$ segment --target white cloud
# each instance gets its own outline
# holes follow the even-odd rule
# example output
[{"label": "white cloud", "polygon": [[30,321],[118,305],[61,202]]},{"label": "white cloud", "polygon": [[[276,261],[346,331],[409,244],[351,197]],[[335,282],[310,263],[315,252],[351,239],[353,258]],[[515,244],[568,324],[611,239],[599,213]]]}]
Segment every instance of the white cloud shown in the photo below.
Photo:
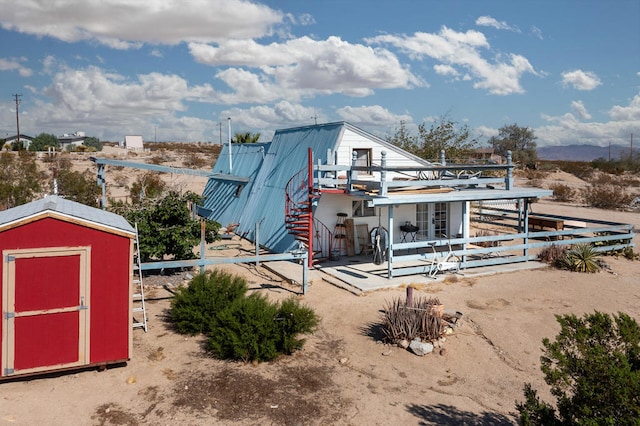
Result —
[{"label": "white cloud", "polygon": [[256,72],[240,68],[232,68],[221,71],[216,76],[224,81],[234,91],[221,97],[225,103],[242,102],[249,102],[252,96],[259,103],[267,103],[279,99],[290,99],[297,100],[319,94],[341,93],[346,95],[359,97],[371,95],[375,89],[409,88],[426,84],[415,76],[388,50],[345,42],[338,37],[330,37],[326,40],[316,41],[306,36],[285,42],[262,45],[252,40],[231,40],[215,46],[198,43],[190,43],[189,49],[196,61],[213,66],[229,65],[239,67],[256,68]]},{"label": "white cloud", "polygon": [[507,30],[517,32],[521,32],[517,27],[513,27],[506,23],[506,21],[499,21],[494,18],[490,16],[479,16],[476,21],[476,25],[481,26],[492,27],[499,30]]},{"label": "white cloud", "polygon": [[539,28],[535,26],[532,26],[531,29],[531,33],[537,38],[541,40],[543,40],[542,30]]},{"label": "white cloud", "polygon": [[609,115],[612,120],[619,121],[635,122],[636,124],[640,122],[640,95],[636,95],[630,102],[628,106],[613,106],[609,112]]},{"label": "white cloud", "polygon": [[574,101],[570,104],[572,109],[578,116],[578,117],[584,120],[587,120],[592,118],[582,101]]},{"label": "white cloud", "polygon": [[385,108],[379,105],[367,106],[355,107],[347,106],[340,108],[336,111],[343,121],[347,121],[355,125],[371,127],[387,127],[397,125],[400,121],[411,122],[413,118],[409,115],[405,114],[398,115],[391,112]]},{"label": "white cloud", "polygon": [[17,71],[21,77],[28,77],[32,75],[33,71],[29,68],[23,65],[24,62],[26,62],[26,58],[22,57],[23,58],[0,58],[0,71]]},{"label": "white cloud", "polygon": [[269,140],[270,136],[278,128],[294,127],[298,126],[314,124],[316,119],[320,123],[327,120],[324,114],[312,107],[306,107],[302,105],[285,101],[281,101],[272,106],[262,105],[251,107],[246,109],[238,108],[232,108],[221,112],[220,117],[231,117],[234,127],[257,129],[261,129],[262,140]]},{"label": "white cloud", "polygon": [[41,1],[18,1],[0,0],[0,25],[6,29],[39,36],[48,36],[68,42],[95,40],[114,49],[138,48],[144,43],[175,45],[184,41],[211,42],[234,38],[254,38],[271,34],[276,26],[283,22],[283,14],[266,6],[245,0],[201,0],[185,2],[178,0],[132,0],[125,2],[118,0],[69,0],[61,2]]},{"label": "white cloud", "polygon": [[453,66],[449,65],[438,64],[433,66],[434,70],[437,74],[444,75],[458,76],[460,74],[459,73]]},{"label": "white cloud", "polygon": [[367,39],[370,44],[389,44],[395,46],[414,60],[422,60],[427,57],[435,60],[449,67],[448,71],[451,75],[451,69],[463,68],[467,74],[475,80],[474,87],[488,90],[491,94],[504,95],[525,92],[520,83],[520,77],[526,73],[540,75],[524,56],[512,54],[496,57],[494,64],[482,57],[481,49],[489,49],[489,44],[482,33],[470,30],[463,33],[443,27],[438,34],[417,32],[411,36],[401,35],[383,35]]},{"label": "white cloud", "polygon": [[[209,85],[191,86],[180,76],[155,73],[140,75],[131,80],[119,74],[108,72],[95,66],[73,70],[59,64],[50,56],[46,61],[52,73],[51,84],[42,90],[31,89],[32,95],[20,110],[30,116],[23,124],[25,131],[63,133],[72,130],[81,130],[90,135],[114,141],[129,133],[151,135],[155,124],[162,133],[164,140],[199,140],[214,126],[212,122],[193,117],[179,117],[187,111],[187,101],[208,101],[217,95]],[[0,110],[0,120],[10,119]],[[180,127],[187,123],[194,123],[192,128]]]},{"label": "white cloud", "polygon": [[573,70],[573,71],[562,72],[562,84],[565,86],[571,86],[575,89],[580,90],[592,90],[601,85],[602,84],[599,78],[595,73],[582,71],[583,70]]},{"label": "white cloud", "polygon": [[[582,121],[572,113],[568,113],[558,116],[541,115],[543,119],[551,124],[534,129],[540,146],[547,145],[566,145],[583,143],[604,146],[610,143],[619,144],[627,144],[631,134],[638,131],[637,124],[640,120],[640,94],[633,97],[627,106],[614,106],[609,110],[610,121],[603,122],[589,121]],[[575,109],[576,101],[571,105]]]}]

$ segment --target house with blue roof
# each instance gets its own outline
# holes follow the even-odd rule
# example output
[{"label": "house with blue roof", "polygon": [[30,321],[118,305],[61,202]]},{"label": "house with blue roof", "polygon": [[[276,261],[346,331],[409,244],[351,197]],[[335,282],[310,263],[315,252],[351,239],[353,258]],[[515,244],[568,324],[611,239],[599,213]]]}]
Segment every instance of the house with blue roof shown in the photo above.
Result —
[{"label": "house with blue roof", "polygon": [[[531,204],[541,197],[552,195],[552,191],[538,188],[519,188],[515,186],[512,171],[515,166],[508,157],[505,164],[447,164],[444,152],[439,163],[431,163],[345,121],[278,130],[270,143],[234,144],[223,147],[203,194],[204,199],[199,215],[233,227],[237,234],[273,252],[280,253],[302,248],[309,250],[309,259],[345,257],[368,253],[372,245],[387,265],[388,277],[432,272],[440,251],[454,252],[462,268],[535,260],[535,250],[550,244],[571,244],[575,237],[587,242],[602,237],[602,232],[595,232],[582,220],[529,214]],[[471,234],[471,221],[480,216],[499,220],[514,230],[505,234],[476,236]],[[598,228],[614,236],[616,243],[606,248],[629,244],[633,235],[627,224],[602,223]]]}]

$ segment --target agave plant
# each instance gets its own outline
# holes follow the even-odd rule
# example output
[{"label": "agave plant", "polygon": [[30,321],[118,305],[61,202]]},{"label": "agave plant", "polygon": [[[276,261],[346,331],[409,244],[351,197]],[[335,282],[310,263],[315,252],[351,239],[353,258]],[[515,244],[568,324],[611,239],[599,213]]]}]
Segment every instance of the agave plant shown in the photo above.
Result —
[{"label": "agave plant", "polygon": [[572,271],[593,273],[598,271],[600,269],[597,260],[600,255],[600,253],[595,250],[594,247],[587,243],[581,243],[575,245],[567,252],[562,261],[563,266]]}]

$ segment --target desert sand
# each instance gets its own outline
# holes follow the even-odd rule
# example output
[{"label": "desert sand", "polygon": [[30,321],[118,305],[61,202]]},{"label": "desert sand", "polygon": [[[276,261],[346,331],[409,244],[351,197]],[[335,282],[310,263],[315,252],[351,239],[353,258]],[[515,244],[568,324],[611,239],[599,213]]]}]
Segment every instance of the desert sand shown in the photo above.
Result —
[{"label": "desert sand", "polygon": [[[249,265],[228,265],[225,269],[246,277],[253,291],[259,291],[276,300],[292,296],[314,309],[322,320],[317,331],[308,337],[303,350],[271,363],[249,364],[221,361],[208,357],[203,348],[204,338],[177,335],[166,321],[172,287],[185,282],[185,273],[145,280],[148,301],[149,331],[133,330],[134,346],[130,362],[101,371],[93,369],[11,381],[0,382],[0,424],[113,425],[227,424],[322,425],[370,425],[515,424],[515,400],[523,400],[523,383],[530,382],[544,400],[552,401],[540,370],[542,338],[554,339],[559,330],[555,315],[571,313],[578,315],[596,310],[610,313],[625,312],[640,321],[640,262],[614,257],[604,258],[611,269],[593,274],[581,274],[547,268],[474,278],[451,279],[417,287],[413,297],[437,297],[445,307],[463,313],[452,334],[447,336],[442,348],[421,358],[402,348],[380,344],[381,311],[389,300],[405,296],[405,287],[366,293],[358,296],[313,277],[306,295],[299,295],[299,288],[280,279],[265,269]],[[632,223],[640,229],[640,214],[629,212],[612,212],[544,201],[535,204],[534,210]],[[204,183],[190,182],[196,192],[201,192]]]}]

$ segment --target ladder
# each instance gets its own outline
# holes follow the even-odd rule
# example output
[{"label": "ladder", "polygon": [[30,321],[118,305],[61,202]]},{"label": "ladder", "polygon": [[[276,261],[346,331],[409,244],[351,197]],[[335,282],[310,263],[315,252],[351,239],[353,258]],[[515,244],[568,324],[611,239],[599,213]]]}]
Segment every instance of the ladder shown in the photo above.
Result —
[{"label": "ladder", "polygon": [[[147,319],[144,295],[144,289],[142,281],[142,274],[140,264],[140,254],[139,245],[138,228],[136,222],[135,229],[134,266],[134,272],[133,283],[135,287],[133,295],[133,329],[141,327],[147,333]],[[141,314],[140,316],[136,317],[136,314]]]}]

